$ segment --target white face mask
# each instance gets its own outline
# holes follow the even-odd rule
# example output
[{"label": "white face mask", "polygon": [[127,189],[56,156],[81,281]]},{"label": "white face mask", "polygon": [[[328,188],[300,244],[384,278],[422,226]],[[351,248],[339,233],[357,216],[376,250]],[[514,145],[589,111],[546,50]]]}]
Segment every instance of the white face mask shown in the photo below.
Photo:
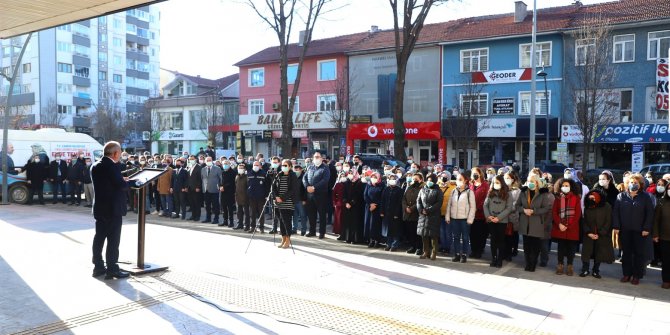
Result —
[{"label": "white face mask", "polygon": [[314,159],[313,161],[314,165],[318,167],[319,166],[322,164],[322,159]]},{"label": "white face mask", "polygon": [[345,172],[349,172],[351,168],[347,166],[344,166],[342,170]]},{"label": "white face mask", "polygon": [[497,183],[496,182],[493,186],[494,190],[500,190],[501,188],[501,184]]},{"label": "white face mask", "polygon": [[562,193],[567,194],[570,192],[570,187],[569,187],[563,186],[565,187],[561,187],[561,189]]},{"label": "white face mask", "polygon": [[238,169],[238,174],[242,175],[242,174],[246,173],[246,170],[244,169]]},{"label": "white face mask", "polygon": [[513,182],[513,179],[508,178],[504,178],[505,183],[509,186],[511,186]]},{"label": "white face mask", "polygon": [[457,187],[461,188],[462,187],[464,186],[464,181],[460,180],[457,180],[456,183]]},{"label": "white face mask", "polygon": [[209,167],[211,167],[213,164],[211,161],[210,162],[206,162],[206,165]]},{"label": "white face mask", "polygon": [[339,180],[340,183],[343,183],[347,181],[347,178],[345,177],[341,177]]},{"label": "white face mask", "polygon": [[387,184],[390,186],[395,186],[397,184],[397,180],[389,179],[388,181],[387,179]]},{"label": "white face mask", "polygon": [[565,173],[564,175],[564,179],[571,179],[572,177],[573,176],[569,173]]},{"label": "white face mask", "polygon": [[253,166],[252,170],[255,172],[258,172],[260,169],[260,167],[258,166]]},{"label": "white face mask", "polygon": [[608,186],[609,182],[607,179],[601,179],[600,181],[599,179],[599,183],[598,181],[599,186],[604,187]]},{"label": "white face mask", "polygon": [[487,179],[492,179],[495,175],[490,173],[488,174],[487,175]]},{"label": "white face mask", "polygon": [[349,180],[353,180],[354,178],[354,176],[352,175],[347,175],[347,177]]},{"label": "white face mask", "polygon": [[378,178],[371,178],[371,180],[370,180],[373,185],[376,184],[377,184],[378,180]]},{"label": "white face mask", "polygon": [[657,193],[661,193],[661,194],[665,192],[665,186],[657,186],[656,189]]},{"label": "white face mask", "polygon": [[338,171],[338,172],[342,170],[342,167],[340,166],[336,166],[336,171]]}]

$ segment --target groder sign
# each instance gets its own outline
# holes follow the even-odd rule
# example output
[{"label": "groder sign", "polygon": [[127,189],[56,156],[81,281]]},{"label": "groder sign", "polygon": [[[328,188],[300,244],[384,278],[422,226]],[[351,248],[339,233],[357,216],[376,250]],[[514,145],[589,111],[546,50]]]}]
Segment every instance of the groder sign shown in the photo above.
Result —
[{"label": "groder sign", "polygon": [[491,84],[508,83],[512,83],[531,79],[531,74],[530,69],[514,69],[510,70],[500,70],[496,71],[476,72],[472,73],[472,79],[474,83],[487,83]]},{"label": "groder sign", "polygon": [[[395,131],[393,123],[376,123],[374,124],[350,124],[348,127],[348,133],[347,138],[350,140],[393,140]],[[418,139],[423,139],[427,140],[436,139],[434,140],[440,139],[440,122],[404,122],[405,138],[409,140]]]}]

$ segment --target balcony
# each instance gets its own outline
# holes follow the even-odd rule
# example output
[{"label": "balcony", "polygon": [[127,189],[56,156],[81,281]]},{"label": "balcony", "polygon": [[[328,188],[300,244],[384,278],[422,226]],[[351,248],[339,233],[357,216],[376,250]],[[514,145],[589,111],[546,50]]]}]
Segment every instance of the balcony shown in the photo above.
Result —
[{"label": "balcony", "polygon": [[73,76],[73,84],[80,87],[89,87],[91,86],[90,79],[88,78],[78,76],[74,75],[76,76]]}]

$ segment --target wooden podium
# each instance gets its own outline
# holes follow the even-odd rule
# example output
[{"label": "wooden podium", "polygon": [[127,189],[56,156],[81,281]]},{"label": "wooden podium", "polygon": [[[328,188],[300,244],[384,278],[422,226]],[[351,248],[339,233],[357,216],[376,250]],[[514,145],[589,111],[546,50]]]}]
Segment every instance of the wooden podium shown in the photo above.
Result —
[{"label": "wooden podium", "polygon": [[138,196],[138,202],[137,206],[138,210],[137,224],[138,228],[137,261],[135,264],[129,264],[128,267],[122,267],[123,270],[128,272],[132,275],[138,275],[165,270],[169,267],[144,262],[145,240],[146,199],[148,186],[168,171],[163,169],[147,168],[137,172],[129,177],[129,181],[133,181],[135,185],[130,189],[137,190]]}]

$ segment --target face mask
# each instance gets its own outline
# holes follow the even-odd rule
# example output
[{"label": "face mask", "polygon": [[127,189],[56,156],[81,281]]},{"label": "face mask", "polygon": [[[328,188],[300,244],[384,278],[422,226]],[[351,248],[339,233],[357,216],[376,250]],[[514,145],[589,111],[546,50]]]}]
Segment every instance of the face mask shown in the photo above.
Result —
[{"label": "face mask", "polygon": [[342,167],[340,166],[336,166],[336,171],[338,171],[338,172],[342,170]]},{"label": "face mask", "polygon": [[639,190],[640,186],[637,184],[629,184],[629,189],[631,192],[635,192]]},{"label": "face mask", "polygon": [[289,167],[284,166],[281,168],[282,172],[286,173],[289,172]]},{"label": "face mask", "polygon": [[244,162],[244,160],[242,159],[237,159],[237,163],[240,164]]},{"label": "face mask", "polygon": [[343,177],[339,179],[339,182],[342,183],[346,182],[348,180],[347,177]]},{"label": "face mask", "polygon": [[147,163],[144,161],[140,161],[140,165],[144,165]]},{"label": "face mask", "polygon": [[34,161],[35,163],[39,163],[40,161],[40,159],[39,158],[35,158]]},{"label": "face mask", "polygon": [[407,161],[408,164],[412,164],[413,163],[413,159],[412,161],[411,159]]},{"label": "face mask", "polygon": [[214,164],[210,161],[205,163],[207,164],[206,165],[209,167],[210,167]]},{"label": "face mask", "polygon": [[531,182],[528,183],[528,188],[531,190],[535,190],[536,186],[535,183]]},{"label": "face mask", "polygon": [[230,167],[231,166],[227,164],[223,164],[223,168],[224,170],[228,170]]},{"label": "face mask", "polygon": [[505,183],[509,186],[511,186],[513,182],[513,180],[509,178],[504,178]]},{"label": "face mask", "polygon": [[294,173],[299,177],[302,173],[302,171],[294,170]]},{"label": "face mask", "polygon": [[260,167],[258,166],[253,166],[252,170],[255,172],[258,172],[260,169]]},{"label": "face mask", "polygon": [[348,172],[352,169],[348,166],[344,166],[342,170],[345,172]]},{"label": "face mask", "polygon": [[187,163],[191,166],[195,165],[196,161],[195,163],[195,160],[189,160],[189,163]]},{"label": "face mask", "polygon": [[275,169],[279,167],[279,164],[277,163],[271,163],[271,168],[274,169]]},{"label": "face mask", "polygon": [[457,187],[459,187],[460,188],[464,186],[464,181],[458,180],[456,182]]},{"label": "face mask", "polygon": [[413,178],[411,177],[407,177],[406,180],[407,184],[410,184],[410,186],[413,182]]},{"label": "face mask", "polygon": [[570,192],[570,187],[561,187],[561,189],[562,193],[567,194]]},{"label": "face mask", "polygon": [[79,158],[83,158],[85,156],[80,154],[79,157]]},{"label": "face mask", "polygon": [[176,168],[179,169],[183,166],[180,164],[176,164]]},{"label": "face mask", "polygon": [[479,179],[479,175],[477,174],[473,174],[472,177],[473,180],[477,180]]},{"label": "face mask", "polygon": [[61,157],[55,157],[55,160],[59,162],[61,159]]},{"label": "face mask", "polygon": [[148,162],[150,165],[154,163],[154,162],[155,161],[151,160]]},{"label": "face mask", "polygon": [[128,159],[128,156],[122,156],[122,158],[121,159],[125,161],[126,160]]},{"label": "face mask", "polygon": [[90,166],[93,164],[90,162],[86,162],[86,166]]},{"label": "face mask", "polygon": [[322,164],[322,160],[320,159],[314,159],[313,161],[314,165],[318,167],[319,166]]},{"label": "face mask", "polygon": [[365,177],[361,179],[362,183],[366,183],[367,184],[369,180],[369,177]]},{"label": "face mask", "polygon": [[189,158],[188,157],[188,154],[184,154],[182,157],[185,159]]},{"label": "face mask", "polygon": [[396,177],[399,179],[402,178],[402,174],[400,173],[396,173]]},{"label": "face mask", "polygon": [[564,179],[571,179],[572,177],[573,176],[569,173],[565,173],[564,175]]},{"label": "face mask", "polygon": [[607,180],[599,180],[598,184],[600,185],[598,186],[605,187],[608,185],[609,181]]},{"label": "face mask", "polygon": [[494,190],[500,190],[501,188],[501,184],[497,183],[493,185]]},{"label": "face mask", "polygon": [[495,175],[490,173],[488,175],[487,173],[487,178],[490,179],[492,179]]},{"label": "face mask", "polygon": [[133,164],[136,162],[133,160],[128,161],[131,163],[129,164]]},{"label": "face mask", "polygon": [[661,194],[665,192],[665,187],[663,186],[657,186],[656,189],[657,193],[661,193]]},{"label": "face mask", "polygon": [[433,167],[429,166],[427,167],[427,171],[432,171],[433,169]]},{"label": "face mask", "polygon": [[344,163],[344,159],[340,159],[339,161],[342,165]]},{"label": "face mask", "polygon": [[239,174],[241,175],[246,173],[246,170],[244,169],[238,169],[238,174]]},{"label": "face mask", "polygon": [[390,186],[396,186],[397,182],[397,180],[395,180],[389,179],[388,181],[387,179],[387,184]]},{"label": "face mask", "polygon": [[354,175],[350,174],[351,175],[347,175],[348,180],[353,180],[354,179]]},{"label": "face mask", "polygon": [[378,181],[378,178],[371,178],[370,180],[373,185],[378,183],[379,179]]},{"label": "face mask", "polygon": [[203,164],[204,162],[204,160],[200,159],[198,160],[199,164]]},{"label": "face mask", "polygon": [[434,182],[432,181],[428,181],[427,183],[426,181],[426,186],[430,188],[434,186]]}]

